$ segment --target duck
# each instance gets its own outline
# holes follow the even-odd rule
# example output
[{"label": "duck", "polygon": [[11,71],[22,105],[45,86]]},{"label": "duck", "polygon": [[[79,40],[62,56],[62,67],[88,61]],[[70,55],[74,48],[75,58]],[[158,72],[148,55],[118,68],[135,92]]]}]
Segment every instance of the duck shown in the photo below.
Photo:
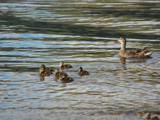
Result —
[{"label": "duck", "polygon": [[119,52],[119,54],[121,57],[128,58],[151,58],[151,55],[153,53],[147,50],[145,49],[147,48],[138,49],[126,50],[126,41],[127,43],[126,38],[122,37],[121,38],[120,37],[118,41],[121,45],[121,48]]},{"label": "duck", "polygon": [[46,65],[42,64],[39,71],[40,71],[40,75],[43,76],[41,75],[46,76],[50,76],[52,73],[53,69],[51,68],[46,67],[44,66]]},{"label": "duck", "polygon": [[58,78],[58,80],[60,76],[61,77],[63,75],[67,77],[68,75],[68,74],[62,71],[59,71],[58,67],[56,70],[55,68],[55,75],[54,73],[55,78]]},{"label": "duck", "polygon": [[89,72],[82,69],[84,68],[80,67],[78,73],[79,76],[82,76],[89,75]]},{"label": "duck", "polygon": [[71,68],[72,68],[72,65],[68,64],[64,64],[64,62],[62,61],[59,62],[60,66],[60,70],[61,68],[62,70],[68,68],[66,69]]},{"label": "duck", "polygon": [[71,77],[69,77],[64,74],[61,76],[61,82],[64,83],[68,83],[73,82],[73,78]]}]

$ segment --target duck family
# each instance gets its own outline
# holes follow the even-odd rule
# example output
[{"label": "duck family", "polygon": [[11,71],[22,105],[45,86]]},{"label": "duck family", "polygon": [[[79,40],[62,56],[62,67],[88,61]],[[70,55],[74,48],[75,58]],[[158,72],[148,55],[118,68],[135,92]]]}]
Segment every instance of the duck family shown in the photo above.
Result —
[{"label": "duck family", "polygon": [[[49,75],[53,74],[53,70],[54,72],[54,80],[56,80],[56,81],[60,78],[61,78],[61,82],[64,83],[68,83],[73,81],[73,78],[68,76],[69,75],[62,70],[72,68],[72,65],[68,64],[64,64],[64,62],[62,61],[60,61],[59,64],[60,65],[59,68],[55,68],[54,70],[52,68],[46,67],[43,63],[41,66],[39,70],[40,75],[41,77],[44,76],[42,77],[47,76],[51,76]],[[82,77],[82,76],[89,75],[89,72],[85,70],[81,69],[83,68],[81,66],[78,71],[78,75]]]},{"label": "duck family", "polygon": [[[152,54],[153,53],[147,50],[145,49],[147,48],[141,48],[129,50],[126,49],[126,45],[127,41],[126,38],[122,37],[118,39],[118,41],[121,45],[121,47],[119,51],[120,58],[121,57],[126,59],[127,58],[150,58]],[[53,74],[53,70],[54,71],[54,73],[55,80],[58,80],[60,77],[62,81],[73,81],[73,78],[69,77],[68,74],[63,71],[64,69],[68,69],[72,68],[72,65],[68,64],[64,64],[63,60],[62,62],[61,60],[59,63],[59,68],[54,69],[54,70],[52,68],[47,67],[43,64],[41,65],[40,70],[40,72],[39,70],[41,76],[51,76],[49,75]],[[79,67],[78,71],[78,75],[82,77],[82,76],[89,75],[89,72],[85,70],[84,71],[82,67]]]}]

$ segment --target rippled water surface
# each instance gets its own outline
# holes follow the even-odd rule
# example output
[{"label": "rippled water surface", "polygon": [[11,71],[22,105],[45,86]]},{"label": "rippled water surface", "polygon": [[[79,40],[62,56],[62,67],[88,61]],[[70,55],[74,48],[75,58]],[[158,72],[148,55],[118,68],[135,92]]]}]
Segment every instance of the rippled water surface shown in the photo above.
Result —
[{"label": "rippled water surface", "polygon": [[[0,119],[6,120],[11,119],[50,119],[60,120],[85,119],[98,119],[103,118],[117,120],[131,119],[133,120],[142,119],[142,115],[137,115],[125,116],[120,113],[135,113],[138,111],[159,111],[160,105],[160,14],[160,1],[156,0],[133,0],[129,2],[125,0],[116,0],[112,1],[106,0],[51,0],[1,0],[0,3]],[[71,64],[74,68],[63,70],[75,80],[73,82],[64,84],[61,80],[55,81],[53,75],[41,79],[39,75],[39,68],[41,64],[51,67],[59,67],[59,61]],[[151,59],[121,59],[118,54],[120,48],[120,44],[115,42],[122,36],[127,38],[127,48],[141,48],[145,47],[151,51],[154,51]],[[91,75],[82,77],[78,76],[78,70],[81,65]],[[118,117],[111,115],[116,114]]]}]

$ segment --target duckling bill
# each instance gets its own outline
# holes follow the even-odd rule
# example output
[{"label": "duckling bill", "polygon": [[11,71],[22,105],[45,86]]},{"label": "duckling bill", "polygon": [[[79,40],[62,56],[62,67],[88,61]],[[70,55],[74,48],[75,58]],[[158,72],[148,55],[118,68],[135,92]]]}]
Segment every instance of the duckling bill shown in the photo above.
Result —
[{"label": "duckling bill", "polygon": [[60,66],[60,69],[63,69],[61,70],[65,69],[72,68],[72,65],[68,64],[64,64],[64,62],[62,61],[59,62]]},{"label": "duckling bill", "polygon": [[128,58],[150,58],[152,53],[152,52],[146,50],[146,48],[138,49],[126,50],[126,41],[127,43],[126,38],[121,37],[118,41],[121,45],[121,50],[120,48],[119,54],[121,57]]},{"label": "duckling bill", "polygon": [[78,73],[79,76],[82,76],[89,75],[89,72],[85,70],[84,71],[82,67],[80,67]]}]

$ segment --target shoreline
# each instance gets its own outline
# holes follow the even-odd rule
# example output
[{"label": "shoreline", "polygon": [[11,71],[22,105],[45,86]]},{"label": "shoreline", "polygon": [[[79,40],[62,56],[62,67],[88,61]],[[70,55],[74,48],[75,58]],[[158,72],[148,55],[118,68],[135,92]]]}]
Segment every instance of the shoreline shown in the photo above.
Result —
[{"label": "shoreline", "polygon": [[99,111],[93,110],[58,110],[52,109],[48,110],[44,109],[17,109],[19,110],[13,109],[7,109],[3,110],[0,110],[0,119],[7,120],[21,120],[23,119],[28,120],[32,119],[37,120],[146,120],[144,116],[145,116],[146,113],[150,113],[152,117],[157,116],[160,118],[160,111],[136,111],[113,111],[97,110]]}]

